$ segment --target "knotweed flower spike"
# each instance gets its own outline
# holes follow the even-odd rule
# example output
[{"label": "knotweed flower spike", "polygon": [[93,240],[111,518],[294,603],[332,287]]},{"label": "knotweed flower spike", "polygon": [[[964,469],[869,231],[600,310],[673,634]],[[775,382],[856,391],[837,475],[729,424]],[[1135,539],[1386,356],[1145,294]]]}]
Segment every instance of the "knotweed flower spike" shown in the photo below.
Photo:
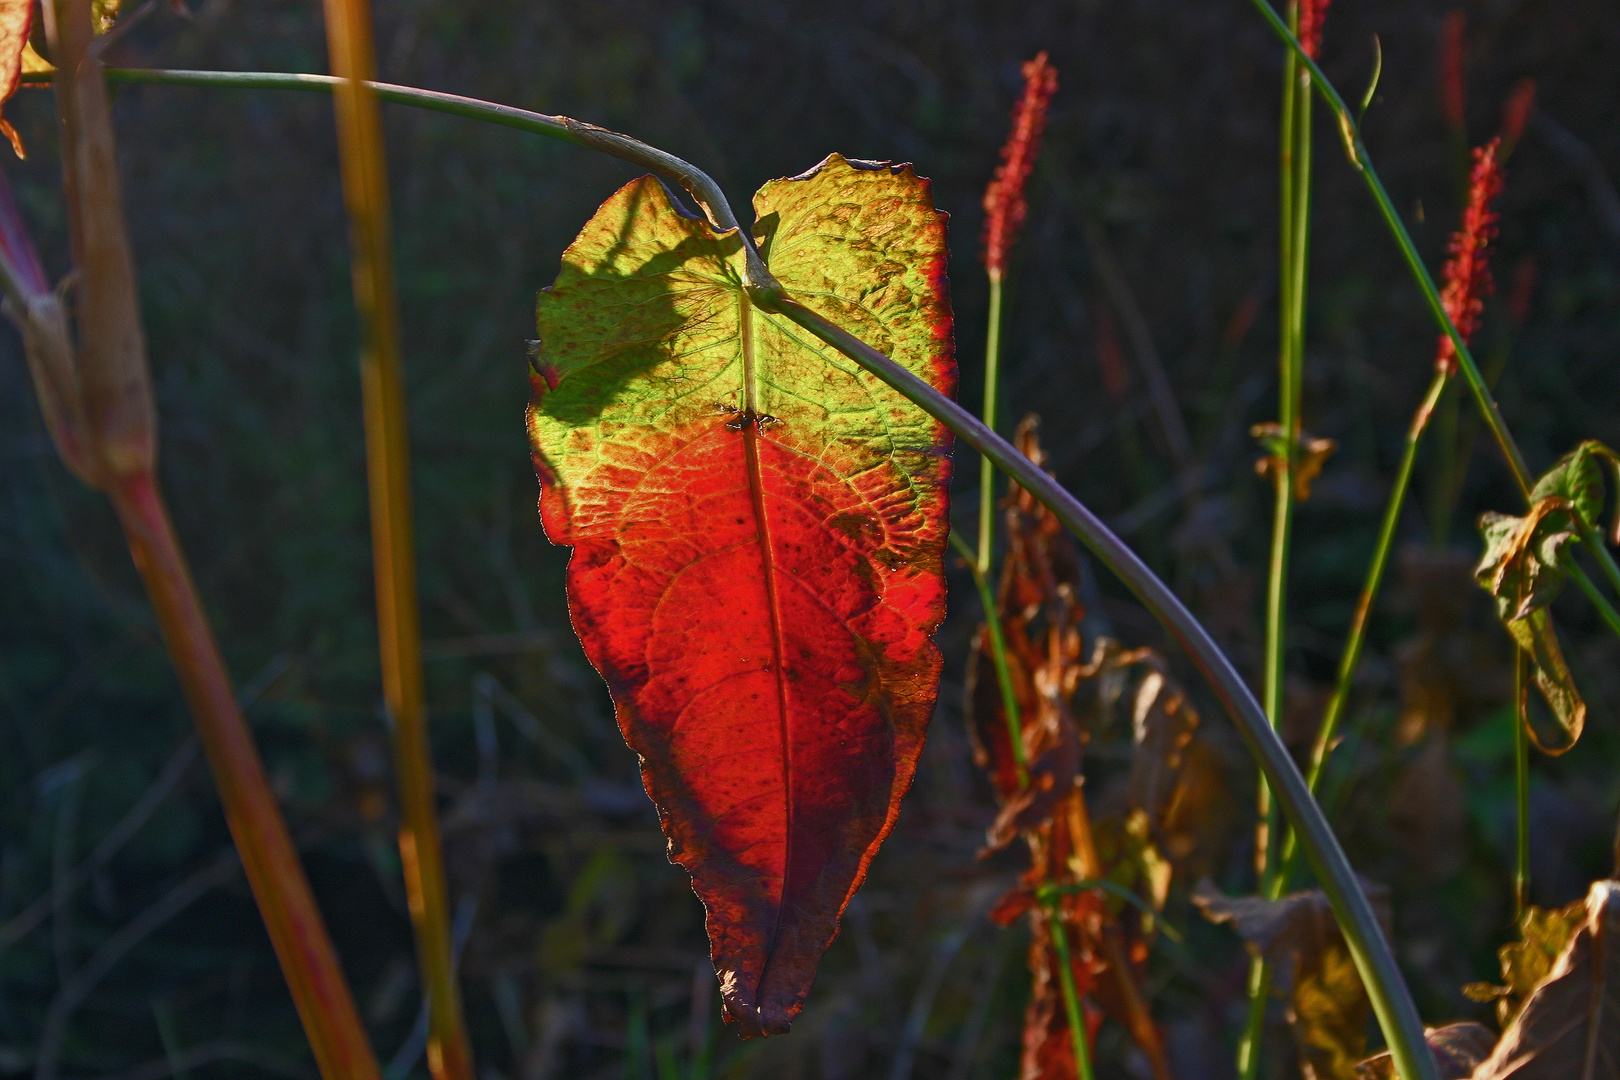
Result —
[{"label": "knotweed flower spike", "polygon": [[1454,9],[1445,16],[1441,31],[1439,62],[1439,85],[1441,105],[1448,127],[1458,131],[1465,129],[1465,13],[1460,9]]},{"label": "knotweed flower spike", "polygon": [[1317,58],[1321,40],[1322,28],[1330,0],[1300,0],[1298,20],[1298,38],[1305,53],[1313,59]]},{"label": "knotweed flower spike", "polygon": [[1050,65],[1046,51],[1021,66],[1025,82],[1024,93],[1013,111],[1011,129],[1001,152],[1001,163],[986,190],[983,202],[985,217],[983,258],[989,275],[998,280],[1003,277],[1008,253],[1026,216],[1025,186],[1036,159],[1050,101],[1057,88],[1057,71]]},{"label": "knotweed flower spike", "polygon": [[[1497,214],[1491,206],[1501,190],[1502,180],[1498,155],[1501,141],[1499,137],[1474,150],[1467,202],[1460,229],[1453,234],[1449,245],[1450,257],[1444,268],[1444,284],[1441,294],[1442,304],[1465,342],[1469,340],[1483,310],[1483,298],[1492,291],[1492,281],[1485,252],[1496,233]],[[1435,363],[1448,374],[1456,370],[1455,350],[1449,337],[1441,335]]]}]

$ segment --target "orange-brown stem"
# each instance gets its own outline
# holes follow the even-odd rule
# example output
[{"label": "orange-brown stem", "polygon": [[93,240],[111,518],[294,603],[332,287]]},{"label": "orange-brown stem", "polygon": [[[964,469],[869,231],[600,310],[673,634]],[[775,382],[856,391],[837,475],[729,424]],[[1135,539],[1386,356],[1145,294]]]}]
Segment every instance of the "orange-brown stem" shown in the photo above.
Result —
[{"label": "orange-brown stem", "polygon": [[234,693],[153,475],[140,471],[112,481],[107,488],[126,534],[131,554],[145,584],[216,781],[235,844],[312,1047],[320,1073],[325,1080],[377,1080],[379,1073],[359,1016]]},{"label": "orange-brown stem", "polygon": [[354,292],[362,330],[361,367],[383,690],[394,728],[395,766],[401,809],[400,849],[422,980],[429,1007],[428,1063],[435,1080],[473,1080],[473,1067],[454,968],[445,877],[436,811],[420,653],[418,598],[411,516],[410,473],[385,159],[377,98],[366,82],[376,77],[370,10],[366,0],[325,0],[330,60],[334,75],[346,80],[334,90],[345,201],[350,219]]}]

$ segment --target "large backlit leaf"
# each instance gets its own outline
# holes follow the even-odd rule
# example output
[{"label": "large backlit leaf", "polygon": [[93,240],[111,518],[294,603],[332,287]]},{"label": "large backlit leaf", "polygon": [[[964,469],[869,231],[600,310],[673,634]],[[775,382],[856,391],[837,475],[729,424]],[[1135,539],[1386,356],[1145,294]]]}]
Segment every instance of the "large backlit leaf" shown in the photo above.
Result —
[{"label": "large backlit leaf", "polygon": [[[541,294],[529,430],[542,489],[541,512],[550,539],[574,547],[567,576],[571,618],[588,656],[608,682],[624,737],[639,756],[675,861],[689,870],[702,901],[727,1014],[747,1035],[785,1032],[911,781],[935,699],[941,658],[929,637],[943,616],[949,433],[894,391],[784,320],[754,310],[741,286],[740,238],[681,212],[650,176],[628,184],[603,205],[565,254],[557,285]],[[834,155],[806,175],[769,183],[755,196],[756,236],[769,267],[790,293],[949,394],[954,387],[943,214],[934,208],[930,185],[908,167],[853,163]]]}]

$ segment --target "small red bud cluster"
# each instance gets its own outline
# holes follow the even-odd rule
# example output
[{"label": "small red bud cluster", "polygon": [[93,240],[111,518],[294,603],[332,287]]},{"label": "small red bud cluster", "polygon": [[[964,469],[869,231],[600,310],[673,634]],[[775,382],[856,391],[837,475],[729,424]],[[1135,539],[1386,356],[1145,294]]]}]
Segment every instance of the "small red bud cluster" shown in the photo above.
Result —
[{"label": "small red bud cluster", "polygon": [[1516,81],[1503,106],[1502,128],[1503,158],[1510,153],[1522,135],[1534,106],[1537,86],[1534,79],[1526,77]]},{"label": "small red bud cluster", "polygon": [[1465,96],[1465,13],[1460,9],[1454,9],[1447,14],[1442,25],[1439,60],[1439,83],[1441,106],[1448,125],[1454,130],[1460,131],[1466,127]]},{"label": "small red bud cluster", "polygon": [[[1498,156],[1501,141],[1499,136],[1484,146],[1474,149],[1468,196],[1461,227],[1452,236],[1449,246],[1450,256],[1444,268],[1444,283],[1441,295],[1442,305],[1465,343],[1476,329],[1483,308],[1483,298],[1492,291],[1493,284],[1486,256],[1488,245],[1497,233],[1497,215],[1492,206],[1502,187],[1502,176]],[[1449,337],[1442,335],[1437,346],[1436,366],[1450,374],[1456,367],[1455,350]]]},{"label": "small red bud cluster", "polygon": [[1322,28],[1330,0],[1300,0],[1298,16],[1298,39],[1306,55],[1314,59],[1318,56],[1321,40]]},{"label": "small red bud cluster", "polygon": [[1048,107],[1057,87],[1057,72],[1050,64],[1046,52],[1021,66],[1025,82],[1023,95],[1013,111],[1011,129],[1001,152],[1001,162],[984,195],[985,224],[983,257],[989,276],[999,280],[1004,274],[1008,253],[1026,216],[1027,206],[1024,190],[1038,153]]}]

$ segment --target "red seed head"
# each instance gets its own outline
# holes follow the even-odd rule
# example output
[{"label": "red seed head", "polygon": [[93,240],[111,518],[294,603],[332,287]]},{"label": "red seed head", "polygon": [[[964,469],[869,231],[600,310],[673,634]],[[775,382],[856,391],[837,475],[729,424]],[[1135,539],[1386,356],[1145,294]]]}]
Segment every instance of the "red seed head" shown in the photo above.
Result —
[{"label": "red seed head", "polygon": [[[1461,226],[1453,235],[1449,245],[1450,257],[1445,266],[1441,300],[1447,314],[1457,328],[1464,342],[1469,341],[1483,310],[1483,298],[1492,291],[1493,284],[1486,256],[1488,245],[1496,234],[1497,214],[1491,206],[1501,189],[1502,179],[1498,157],[1501,139],[1497,138],[1474,150],[1468,197]],[[1449,337],[1442,335],[1437,345],[1436,365],[1449,374],[1456,369],[1455,350]]]},{"label": "red seed head", "polygon": [[1027,208],[1024,190],[1036,158],[1049,104],[1057,86],[1057,71],[1049,64],[1047,54],[1043,52],[1022,66],[1025,85],[1023,94],[1012,114],[1011,130],[1001,152],[1001,162],[984,195],[983,206],[986,214],[983,241],[983,258],[989,274],[998,280],[1003,276],[1008,253],[1026,216]]},{"label": "red seed head", "polygon": [[1527,77],[1516,81],[1504,104],[1501,129],[1503,148],[1502,154],[1504,158],[1510,153],[1522,135],[1534,105],[1536,93],[1536,81]]},{"label": "red seed head", "polygon": [[1298,18],[1298,38],[1305,53],[1313,59],[1318,56],[1323,24],[1330,0],[1300,0]]},{"label": "red seed head", "polygon": [[1439,61],[1439,85],[1441,105],[1448,125],[1455,130],[1465,129],[1465,13],[1460,9],[1454,9],[1445,16],[1441,31]]}]

